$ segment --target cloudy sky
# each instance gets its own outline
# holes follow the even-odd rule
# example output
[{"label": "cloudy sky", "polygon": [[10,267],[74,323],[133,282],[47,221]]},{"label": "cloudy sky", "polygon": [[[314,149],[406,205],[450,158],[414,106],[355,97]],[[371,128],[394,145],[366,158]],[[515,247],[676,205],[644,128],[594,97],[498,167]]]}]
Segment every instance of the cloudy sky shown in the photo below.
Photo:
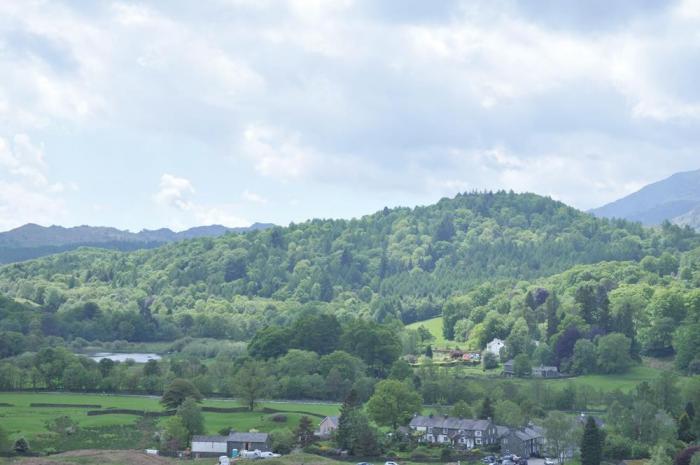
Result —
[{"label": "cloudy sky", "polygon": [[427,204],[465,190],[503,188],[549,195],[583,209],[598,206],[674,172],[700,168],[700,0],[666,2],[651,0],[563,0],[499,1],[359,0],[59,1],[0,1],[0,230],[26,223],[110,225],[134,230],[167,226],[179,229],[200,224],[245,225],[257,220],[285,224],[314,217],[353,217],[387,206]]}]

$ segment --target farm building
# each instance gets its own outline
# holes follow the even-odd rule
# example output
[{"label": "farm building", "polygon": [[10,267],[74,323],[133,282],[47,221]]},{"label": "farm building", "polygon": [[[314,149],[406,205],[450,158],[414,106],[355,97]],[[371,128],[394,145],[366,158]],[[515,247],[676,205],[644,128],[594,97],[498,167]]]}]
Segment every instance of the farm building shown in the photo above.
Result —
[{"label": "farm building", "polygon": [[228,436],[193,436],[192,441],[192,453],[194,457],[220,456],[223,455],[230,457],[234,449],[241,451],[247,450],[250,451],[256,450],[265,451],[270,451],[269,438],[267,433],[263,433],[239,432],[231,431]]},{"label": "farm building", "polygon": [[330,437],[333,432],[338,428],[338,424],[339,418],[338,416],[326,416],[320,423],[319,430],[316,435],[322,438],[326,438]]}]

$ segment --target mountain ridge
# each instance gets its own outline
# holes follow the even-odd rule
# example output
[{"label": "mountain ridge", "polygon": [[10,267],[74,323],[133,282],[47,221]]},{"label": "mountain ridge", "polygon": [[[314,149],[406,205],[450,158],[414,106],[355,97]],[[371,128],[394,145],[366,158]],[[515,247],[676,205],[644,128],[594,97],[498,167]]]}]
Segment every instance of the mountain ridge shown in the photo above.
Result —
[{"label": "mountain ridge", "polygon": [[650,184],[633,193],[595,209],[588,211],[597,217],[620,218],[640,222],[647,226],[659,225],[667,220],[683,226],[687,225],[696,229],[700,228],[700,170],[689,171],[676,173],[666,178]]},{"label": "mountain ridge", "polygon": [[111,227],[82,225],[73,227],[65,227],[56,225],[46,226],[31,223],[0,233],[0,264],[12,263],[41,257],[47,255],[73,250],[80,247],[95,247],[115,250],[128,251],[154,247],[182,240],[205,237],[216,237],[229,233],[242,233],[270,228],[274,224],[257,222],[248,227],[231,228],[220,225],[199,226],[176,232],[168,228],[152,230],[144,229],[136,233]]}]

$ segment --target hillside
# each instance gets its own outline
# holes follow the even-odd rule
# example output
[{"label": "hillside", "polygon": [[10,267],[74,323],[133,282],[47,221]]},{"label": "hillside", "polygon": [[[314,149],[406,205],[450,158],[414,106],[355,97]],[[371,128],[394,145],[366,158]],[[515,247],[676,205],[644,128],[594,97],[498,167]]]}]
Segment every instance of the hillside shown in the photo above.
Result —
[{"label": "hillside", "polygon": [[667,220],[682,225],[687,225],[696,228],[700,225],[700,170],[674,174],[668,178],[649,185],[636,192],[616,201],[591,211],[597,217],[622,218],[632,221],[638,221],[645,225],[657,225]]},{"label": "hillside", "polygon": [[[326,308],[341,316],[368,316],[380,321],[395,317],[407,323],[440,315],[444,298],[469,291],[484,282],[529,280],[562,272],[577,264],[594,263],[607,260],[638,260],[668,252],[675,254],[700,244],[699,236],[672,226],[650,231],[632,223],[595,218],[553,200],[535,195],[500,192],[463,194],[425,207],[388,209],[354,220],[317,220],[245,234],[183,241],[155,249],[125,253],[93,249],[83,249],[0,268],[0,292],[61,312],[77,311],[88,300],[110,315],[111,322],[85,329],[85,338],[106,337],[134,340],[167,339],[183,331],[190,335],[246,339],[267,322],[283,323],[305,308]],[[195,317],[184,321],[180,318],[184,313]]]},{"label": "hillside", "polygon": [[137,233],[106,227],[81,226],[68,228],[57,226],[46,227],[35,224],[27,224],[9,231],[0,233],[0,264],[18,262],[56,253],[72,250],[81,247],[94,247],[124,251],[129,251],[157,247],[166,243],[182,240],[203,237],[215,237],[231,232],[239,233],[269,228],[272,224],[255,223],[249,227],[237,228],[229,228],[219,225],[215,225],[196,227],[180,232],[175,232],[166,228],[155,230],[143,230]]}]

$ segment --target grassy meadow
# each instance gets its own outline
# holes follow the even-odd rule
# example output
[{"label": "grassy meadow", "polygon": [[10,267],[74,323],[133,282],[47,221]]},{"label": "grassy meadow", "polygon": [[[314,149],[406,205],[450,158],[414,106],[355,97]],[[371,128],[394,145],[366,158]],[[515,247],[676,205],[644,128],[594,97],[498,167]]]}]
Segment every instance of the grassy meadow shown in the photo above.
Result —
[{"label": "grassy meadow", "polygon": [[[111,408],[124,408],[151,411],[163,411],[158,397],[85,394],[43,393],[0,393],[0,405],[8,403],[12,406],[0,406],[0,422],[13,440],[22,436],[28,439],[33,450],[67,450],[77,448],[130,448],[136,442],[143,447],[148,447],[152,442],[152,434],[156,431],[160,418],[145,419],[138,415],[116,414],[88,416],[87,411],[100,409],[83,407],[77,404],[100,404],[102,409]],[[323,416],[338,414],[338,404],[317,404],[264,402],[258,406],[258,410],[251,412],[219,413],[203,412],[207,434],[217,434],[222,428],[231,428],[241,431],[257,430],[262,431],[271,431],[278,428],[295,428],[303,414],[291,411],[300,411]],[[71,438],[61,438],[61,444],[57,443],[56,435],[47,431],[47,422],[66,415],[78,423],[79,433]],[[201,405],[211,407],[241,407],[235,400],[205,400]],[[76,407],[30,407],[31,403],[76,404]],[[286,418],[280,422],[279,415],[258,411],[264,408],[279,410]],[[312,417],[313,422],[320,422],[320,418]]]}]

